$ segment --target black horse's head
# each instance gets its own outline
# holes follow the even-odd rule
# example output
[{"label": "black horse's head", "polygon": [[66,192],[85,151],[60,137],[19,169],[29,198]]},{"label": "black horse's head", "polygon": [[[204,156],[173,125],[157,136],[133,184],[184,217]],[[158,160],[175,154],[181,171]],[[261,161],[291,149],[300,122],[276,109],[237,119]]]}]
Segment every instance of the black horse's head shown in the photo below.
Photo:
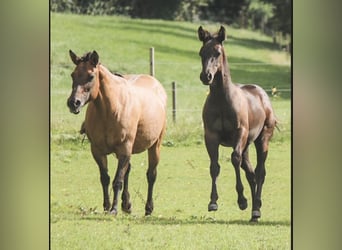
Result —
[{"label": "black horse's head", "polygon": [[203,44],[200,50],[199,54],[201,58],[202,62],[202,70],[200,74],[200,78],[204,85],[208,85],[212,84],[214,80],[215,76],[218,71],[222,71],[222,66],[225,56],[223,48],[223,42],[225,39],[226,34],[225,33],[225,27],[221,26],[219,31],[213,35],[206,30],[204,30],[201,25],[198,29],[198,34],[199,40],[203,42]]}]

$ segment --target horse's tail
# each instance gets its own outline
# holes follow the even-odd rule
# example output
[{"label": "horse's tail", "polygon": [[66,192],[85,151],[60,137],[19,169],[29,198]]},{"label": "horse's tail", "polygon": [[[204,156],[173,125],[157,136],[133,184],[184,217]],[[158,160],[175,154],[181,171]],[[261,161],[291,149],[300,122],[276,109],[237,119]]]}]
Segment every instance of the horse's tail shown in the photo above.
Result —
[{"label": "horse's tail", "polygon": [[281,132],[281,130],[278,125],[281,124],[281,123],[278,118],[274,116],[275,121],[273,122],[275,122],[274,126],[276,127],[279,132]]},{"label": "horse's tail", "polygon": [[81,135],[86,133],[85,124],[84,120],[81,126],[80,131],[79,131]]},{"label": "horse's tail", "polygon": [[82,122],[84,123],[82,123],[80,131],[79,131],[81,135],[83,134],[84,135],[82,141],[82,145],[86,137],[86,136],[85,121]]}]

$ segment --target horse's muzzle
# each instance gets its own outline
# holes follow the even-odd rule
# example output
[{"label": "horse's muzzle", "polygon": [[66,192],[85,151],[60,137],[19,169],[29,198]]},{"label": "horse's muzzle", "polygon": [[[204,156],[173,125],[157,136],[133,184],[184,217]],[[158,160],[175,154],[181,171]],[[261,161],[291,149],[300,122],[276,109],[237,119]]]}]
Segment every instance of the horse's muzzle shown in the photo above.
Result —
[{"label": "horse's muzzle", "polygon": [[69,98],[67,102],[67,106],[68,106],[71,113],[78,114],[80,112],[81,102],[80,100],[73,98]]},{"label": "horse's muzzle", "polygon": [[204,85],[208,85],[212,83],[214,77],[213,76],[210,72],[207,73],[202,71],[200,75],[200,79]]}]

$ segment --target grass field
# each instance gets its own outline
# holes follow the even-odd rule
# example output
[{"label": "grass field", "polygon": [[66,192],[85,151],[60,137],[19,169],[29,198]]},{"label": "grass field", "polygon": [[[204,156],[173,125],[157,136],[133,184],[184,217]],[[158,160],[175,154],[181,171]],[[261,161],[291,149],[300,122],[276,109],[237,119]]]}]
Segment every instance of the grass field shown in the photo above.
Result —
[{"label": "grass field", "polygon": [[[291,103],[290,93],[284,92],[277,98],[273,98],[272,102],[280,124],[281,131],[276,131],[270,146],[269,157],[266,166],[267,174],[263,192],[262,217],[257,225],[248,223],[251,211],[249,206],[245,211],[238,210],[234,171],[230,161],[231,148],[220,148],[221,173],[218,180],[219,210],[213,213],[207,212],[210,190],[209,160],[203,143],[203,132],[201,118],[201,109],[208,89],[198,81],[201,67],[198,52],[201,45],[197,38],[197,29],[200,24],[132,19],[121,17],[94,17],[58,14],[51,14],[51,164],[50,169],[51,197],[50,201],[51,249],[290,249],[291,235]],[[131,216],[120,212],[116,218],[102,212],[102,193],[97,166],[91,156],[88,141],[77,133],[84,118],[84,110],[76,116],[68,112],[65,102],[71,91],[71,73],[73,66],[68,54],[69,49],[81,54],[94,49],[99,53],[101,62],[111,70],[124,73],[149,73],[149,47],[155,47],[156,76],[166,88],[169,96],[168,129],[164,140],[154,195],[155,209],[151,217],[143,217],[147,189],[146,172],[147,153],[133,156],[130,178],[130,190],[133,209]],[[257,83],[268,90],[274,85],[279,89],[291,88],[290,58],[273,45],[270,38],[251,31],[227,28],[228,37],[225,46],[230,64],[233,82]],[[177,123],[173,125],[171,117],[171,81],[177,83]],[[110,155],[109,162],[111,178],[115,172],[116,160]],[[251,204],[247,181],[243,178],[246,196]],[[219,28],[219,23],[203,26],[213,31]],[[255,156],[251,151],[251,160],[255,163]]]}]

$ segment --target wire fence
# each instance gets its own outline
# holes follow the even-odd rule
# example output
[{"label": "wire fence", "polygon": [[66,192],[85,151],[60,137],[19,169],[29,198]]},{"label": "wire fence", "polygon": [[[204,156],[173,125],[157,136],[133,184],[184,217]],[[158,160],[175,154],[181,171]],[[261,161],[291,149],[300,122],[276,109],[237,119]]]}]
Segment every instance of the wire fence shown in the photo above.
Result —
[{"label": "wire fence", "polygon": [[[183,92],[190,93],[197,92],[208,93],[208,89],[203,89],[203,86],[196,87],[192,86],[177,88],[177,83],[175,81],[168,83],[171,88],[167,87],[165,83],[164,84],[167,94],[171,97],[172,95],[171,110],[169,107],[168,112],[171,112],[173,121],[175,122],[177,118],[177,114],[180,113],[201,112],[203,108],[184,108],[178,107],[177,99],[178,97],[178,93]],[[195,66],[191,63],[187,62],[179,62],[161,61],[155,62],[154,55],[154,49],[153,46],[150,50],[149,59],[149,64],[145,61],[138,61],[134,64],[142,64],[149,65],[150,70],[149,71],[150,75],[155,76],[155,65],[183,65],[190,65],[193,67]],[[288,88],[283,88],[275,89],[273,87],[268,89],[264,89],[269,96],[273,96],[275,97],[286,93],[287,97],[291,95],[292,90]],[[252,66],[266,66],[270,65],[283,66],[290,66],[290,64],[277,64],[273,63],[253,62],[233,62],[229,65]],[[53,95],[63,95],[67,96],[70,94],[70,90],[62,90],[53,90]],[[67,109],[66,112],[53,112],[53,114],[59,116],[68,114]],[[196,65],[196,68],[200,68],[200,65]],[[119,64],[122,65],[122,63]]]}]

